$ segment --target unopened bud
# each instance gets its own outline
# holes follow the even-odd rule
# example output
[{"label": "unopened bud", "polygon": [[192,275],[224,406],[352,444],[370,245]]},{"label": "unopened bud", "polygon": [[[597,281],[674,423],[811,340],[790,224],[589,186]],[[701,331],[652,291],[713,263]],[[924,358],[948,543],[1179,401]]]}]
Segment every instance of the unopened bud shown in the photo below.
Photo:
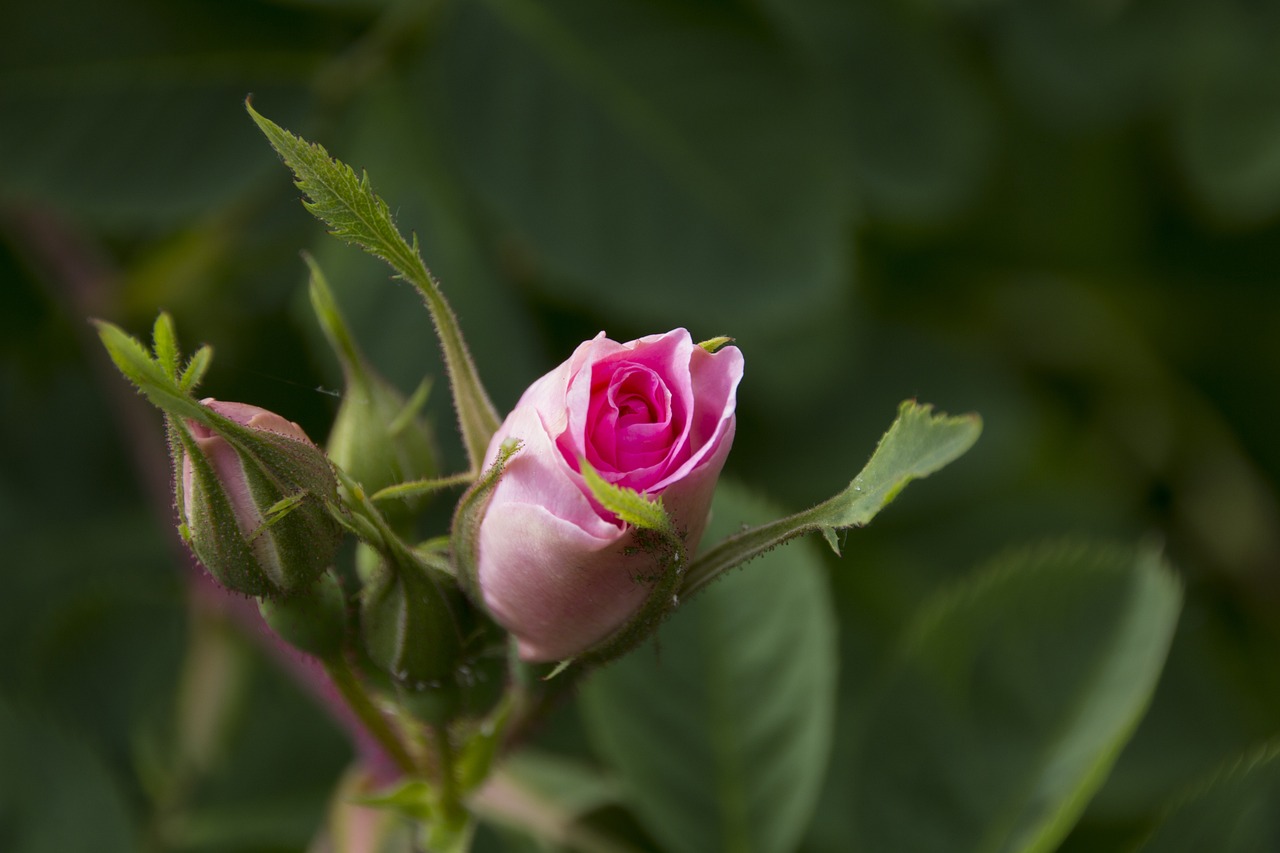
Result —
[{"label": "unopened bud", "polygon": [[371,660],[400,684],[415,690],[444,686],[451,678],[458,661],[471,617],[470,608],[451,577],[418,561],[408,558],[384,565],[382,571],[365,586],[361,608],[361,629],[366,650]]},{"label": "unopened bud", "polygon": [[337,503],[336,481],[327,459],[296,424],[257,406],[206,399],[201,403],[215,415],[214,426],[188,421],[178,431],[183,453],[179,497],[184,536],[201,562],[220,584],[232,590],[258,597],[284,596],[307,588],[328,568],[341,540],[342,528],[329,509]]},{"label": "unopened bud", "polygon": [[[345,381],[343,400],[327,443],[329,458],[371,494],[402,483],[435,477],[437,470],[433,436],[430,427],[417,413],[427,398],[428,385],[424,383],[409,401],[375,371],[360,351],[318,264],[308,256],[306,260],[311,269],[310,298],[318,320],[341,364]],[[381,510],[393,525],[410,519],[419,498],[386,503]]]},{"label": "unopened bud", "polygon": [[[348,368],[345,393],[327,443],[328,457],[371,494],[389,486],[435,476],[437,472],[433,437],[430,427],[396,389],[366,366],[359,369]],[[385,502],[381,507],[382,512],[394,523],[416,511],[420,498]]]},{"label": "unopened bud", "polygon": [[276,635],[293,647],[322,660],[335,660],[342,652],[345,633],[346,609],[342,588],[333,573],[327,571],[309,588],[287,596],[259,600],[259,610],[264,620]]}]

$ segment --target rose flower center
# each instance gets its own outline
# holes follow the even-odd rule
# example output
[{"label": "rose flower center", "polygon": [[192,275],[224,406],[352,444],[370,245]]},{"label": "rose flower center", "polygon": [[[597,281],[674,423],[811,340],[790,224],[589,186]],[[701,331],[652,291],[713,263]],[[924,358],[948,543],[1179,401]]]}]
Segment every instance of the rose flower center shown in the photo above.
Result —
[{"label": "rose flower center", "polygon": [[650,468],[663,462],[669,455],[676,433],[673,423],[672,396],[669,387],[655,371],[642,365],[623,364],[607,374],[594,378],[587,421],[587,444],[589,461],[600,469],[624,474]]}]

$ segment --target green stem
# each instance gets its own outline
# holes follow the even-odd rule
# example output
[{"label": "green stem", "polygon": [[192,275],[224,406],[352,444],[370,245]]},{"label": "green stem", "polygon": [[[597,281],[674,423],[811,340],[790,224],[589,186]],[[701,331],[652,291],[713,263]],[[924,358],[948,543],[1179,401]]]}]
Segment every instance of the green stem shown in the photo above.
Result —
[{"label": "green stem", "polygon": [[438,765],[441,798],[444,811],[451,821],[462,814],[456,775],[454,751],[446,727],[439,725],[430,726],[432,733]]},{"label": "green stem", "polygon": [[364,687],[346,662],[339,659],[324,663],[326,672],[354,714],[394,761],[399,769],[407,775],[414,775],[418,772],[415,762],[386,718],[373,703]]}]

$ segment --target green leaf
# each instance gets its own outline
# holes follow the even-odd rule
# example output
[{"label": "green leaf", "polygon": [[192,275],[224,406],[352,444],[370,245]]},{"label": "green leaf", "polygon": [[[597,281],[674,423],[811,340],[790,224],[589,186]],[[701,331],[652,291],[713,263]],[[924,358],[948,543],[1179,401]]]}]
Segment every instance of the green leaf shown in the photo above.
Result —
[{"label": "green leaf", "polygon": [[1220,772],[1199,790],[1174,806],[1138,851],[1144,853],[1194,853],[1211,850],[1215,853],[1253,853],[1259,851],[1280,849],[1280,811],[1275,807],[1280,800],[1280,742],[1272,742]]},{"label": "green leaf", "polygon": [[[682,853],[710,851],[785,851],[794,849],[814,807],[826,767],[834,715],[836,662],[834,620],[819,559],[810,544],[771,554],[682,607],[662,626],[652,647],[646,646],[590,676],[581,693],[581,706],[593,744],[622,779],[627,802],[664,849]],[[749,498],[743,491],[722,482],[713,509],[713,533],[777,514],[775,509]]]},{"label": "green leaf", "polygon": [[931,406],[906,401],[900,405],[898,417],[881,440],[868,463],[843,492],[807,511],[735,534],[699,556],[690,567],[681,595],[695,593],[720,574],[793,538],[811,532],[820,532],[838,554],[836,531],[866,525],[912,480],[928,476],[961,456],[975,443],[981,432],[982,424],[977,414],[954,417],[933,414]]},{"label": "green leaf", "polygon": [[852,784],[845,835],[861,849],[929,851],[1050,851],[1063,839],[1105,778],[1148,707],[1172,639],[1182,599],[1180,583],[1155,552],[1061,545],[1008,555],[923,607],[907,630],[899,652],[872,695],[854,756],[837,770]]},{"label": "green leaf", "polygon": [[455,316],[438,285],[418,253],[416,237],[412,247],[397,230],[386,202],[374,193],[366,175],[358,178],[350,166],[331,158],[323,147],[300,139],[259,114],[246,101],[246,109],[272,145],[295,174],[297,187],[308,197],[304,203],[308,210],[329,226],[333,234],[386,261],[421,292],[442,347],[464,443],[472,470],[477,472],[500,420],[479,378]]},{"label": "green leaf", "polygon": [[309,296],[313,310],[330,345],[341,361],[344,373],[349,377],[352,372],[362,377],[365,372],[364,359],[351,333],[334,297],[326,277],[318,264],[310,254],[304,252],[303,257],[310,271],[309,284]]}]

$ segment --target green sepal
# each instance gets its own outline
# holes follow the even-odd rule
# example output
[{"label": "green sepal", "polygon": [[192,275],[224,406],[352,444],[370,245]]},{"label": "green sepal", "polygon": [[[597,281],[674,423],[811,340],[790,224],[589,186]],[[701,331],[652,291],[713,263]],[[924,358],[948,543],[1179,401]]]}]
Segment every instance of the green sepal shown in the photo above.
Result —
[{"label": "green sepal", "polygon": [[664,507],[660,497],[651,498],[634,490],[608,482],[584,459],[578,459],[581,473],[595,500],[629,526],[658,532],[664,536],[678,538],[673,524]]},{"label": "green sepal", "polygon": [[176,379],[179,374],[179,361],[180,357],[175,328],[171,316],[166,312],[161,312],[157,317],[153,327],[153,350],[156,362],[167,375]]},{"label": "green sepal", "polygon": [[[277,582],[265,576],[248,540],[240,532],[238,519],[212,467],[185,426],[173,421],[175,432],[193,468],[192,495],[184,495],[180,462],[178,467],[177,484],[179,517],[185,519],[179,526],[180,533],[199,561],[221,586],[250,595],[264,595],[277,592]],[[184,514],[184,501],[190,501],[191,512]],[[208,531],[224,531],[224,535],[209,535]]]},{"label": "green sepal", "polygon": [[[326,443],[330,459],[366,490],[374,493],[406,481],[432,477],[437,471],[435,443],[431,428],[418,414],[429,393],[429,383],[423,383],[410,401],[376,372],[360,352],[322,272],[312,258],[305,256],[311,272],[309,292],[315,314],[342,367],[345,383],[343,399]],[[383,511],[392,523],[401,526],[408,524],[420,506],[414,495],[405,495],[403,500],[391,504]]]},{"label": "green sepal", "polygon": [[[635,550],[649,555],[654,559],[655,570],[649,580],[651,588],[642,606],[621,627],[571,662],[575,665],[596,666],[621,656],[647,639],[679,604],[678,590],[683,582],[688,563],[684,540],[666,512],[660,498],[650,498],[632,489],[608,483],[584,460],[580,460],[581,471],[594,499],[631,527]],[[562,662],[545,679],[552,679],[568,668],[570,662]]]},{"label": "green sepal", "polygon": [[427,565],[409,552],[384,554],[382,568],[364,587],[361,598],[361,631],[365,649],[372,661],[398,683],[414,690],[443,689],[452,685],[465,643],[472,631],[469,609],[452,578]]},{"label": "green sepal", "polygon": [[933,414],[932,407],[909,400],[900,405],[897,418],[880,441],[870,460],[844,491],[811,509],[771,523],[748,529],[727,538],[699,556],[690,567],[679,594],[685,596],[695,593],[721,574],[795,537],[812,532],[819,532],[835,552],[840,554],[836,532],[866,524],[896,497],[912,480],[927,477],[967,452],[981,435],[982,423],[978,415],[949,416]]},{"label": "green sepal", "polygon": [[469,471],[461,474],[405,482],[383,488],[370,496],[371,500],[379,503],[394,500],[404,500],[433,494],[454,487],[472,484],[476,478]]},{"label": "green sepal", "polygon": [[199,385],[211,364],[213,351],[211,347],[206,345],[197,350],[188,361],[179,380],[181,390],[190,393]]},{"label": "green sepal", "polygon": [[713,354],[723,347],[733,342],[735,339],[728,336],[718,336],[698,343],[698,346]]},{"label": "green sepal", "polygon": [[204,423],[205,409],[179,386],[176,373],[171,373],[141,343],[114,324],[104,321],[94,321],[103,344],[118,370],[138,388],[154,405],[174,417],[191,419]]},{"label": "green sepal", "polygon": [[421,849],[433,853],[468,853],[475,828],[475,819],[469,812],[444,804],[436,785],[412,778],[386,790],[357,798],[355,802],[365,806],[389,809],[405,816],[419,825],[419,844]]},{"label": "green sepal", "polygon": [[259,599],[259,610],[264,620],[276,635],[292,646],[323,661],[336,660],[342,653],[345,639],[347,618],[345,597],[340,584],[333,572],[324,572],[311,587],[286,596]]},{"label": "green sepal", "polygon": [[509,460],[520,450],[522,443],[517,439],[509,438],[502,444],[494,461],[463,495],[456,507],[451,526],[451,538],[454,573],[463,590],[477,607],[483,607],[483,598],[478,581],[478,532],[494,490]]},{"label": "green sepal", "polygon": [[463,440],[473,472],[479,472],[489,441],[499,426],[499,417],[480,380],[453,311],[419,253],[416,237],[411,245],[398,231],[386,202],[373,192],[367,174],[358,177],[351,167],[330,157],[322,146],[305,141],[262,116],[246,101],[246,110],[294,174],[296,186],[305,194],[304,206],[330,228],[330,233],[389,263],[407,281],[420,291],[441,344]]}]

